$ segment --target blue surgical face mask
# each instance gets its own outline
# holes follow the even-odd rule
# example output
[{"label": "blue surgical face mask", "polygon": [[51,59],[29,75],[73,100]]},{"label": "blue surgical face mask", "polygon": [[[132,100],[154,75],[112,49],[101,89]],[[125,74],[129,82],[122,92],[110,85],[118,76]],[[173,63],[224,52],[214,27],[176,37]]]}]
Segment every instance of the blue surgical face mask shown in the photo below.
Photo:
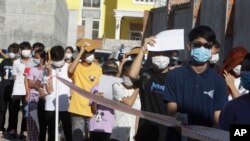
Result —
[{"label": "blue surgical face mask", "polygon": [[241,84],[245,89],[250,90],[250,72],[241,72],[241,76],[240,81],[241,79]]},{"label": "blue surgical face mask", "polygon": [[33,59],[33,60],[36,65],[40,64],[40,59]]},{"label": "blue surgical face mask", "polygon": [[211,57],[211,50],[203,47],[203,46],[201,47],[193,47],[191,51],[191,55],[195,61],[203,63],[207,62]]}]

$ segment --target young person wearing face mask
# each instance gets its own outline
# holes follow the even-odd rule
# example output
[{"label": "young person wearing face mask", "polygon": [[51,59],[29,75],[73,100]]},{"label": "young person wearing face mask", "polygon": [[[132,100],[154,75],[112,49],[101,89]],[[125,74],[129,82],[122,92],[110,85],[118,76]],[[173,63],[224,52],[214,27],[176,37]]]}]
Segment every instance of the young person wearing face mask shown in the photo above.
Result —
[{"label": "young person wearing face mask", "polygon": [[[14,61],[13,65],[13,69],[12,74],[15,80],[12,95],[12,113],[9,113],[13,115],[12,124],[13,122],[10,133],[13,137],[15,137],[17,132],[18,116],[19,111],[20,107],[20,102],[22,102],[23,109],[25,107],[26,103],[25,98],[27,94],[28,96],[29,91],[26,91],[26,88],[28,88],[28,86],[25,80],[25,76],[29,73],[30,68],[35,66],[36,65],[30,57],[31,55],[31,46],[29,42],[23,42],[20,44],[21,54],[21,58],[18,59]],[[20,134],[19,137],[20,139],[24,139],[25,138],[24,133],[26,130],[26,125],[25,110],[23,110],[23,116]]]},{"label": "young person wearing face mask", "polygon": [[[45,123],[48,129],[48,141],[54,141],[55,139],[55,118],[56,102],[55,104],[56,98],[56,93],[58,94],[59,100],[59,120],[62,124],[63,129],[66,141],[72,141],[72,129],[71,116],[69,112],[68,112],[70,97],[70,88],[65,85],[61,82],[55,77],[51,77],[53,76],[57,76],[62,78],[65,79],[70,82],[72,81],[68,76],[68,72],[69,64],[65,63],[64,56],[64,50],[62,46],[55,46],[50,49],[49,53],[51,57],[51,76],[48,70],[49,76],[45,71],[41,77],[39,77],[39,79],[40,83],[45,84],[51,82],[50,80],[52,80],[53,86],[53,91],[51,92],[48,91],[44,92],[40,92],[40,95],[46,95],[45,98]],[[45,139],[45,137],[42,138]]]},{"label": "young person wearing face mask", "polygon": [[227,85],[229,89],[229,100],[230,100],[237,97],[247,93],[250,92],[244,88],[241,84],[240,81],[241,65],[243,60],[245,56],[248,52],[246,48],[242,47],[234,47],[229,53],[224,62],[224,63],[219,72],[222,76],[223,75],[227,83]]},{"label": "young person wearing face mask", "polygon": [[217,63],[219,60],[219,55],[220,47],[220,43],[216,40],[213,45],[211,51],[212,49],[212,54],[210,59],[209,60],[209,67],[215,70],[215,71],[219,71],[220,67]]},{"label": "young person wearing face mask", "polygon": [[71,64],[74,60],[73,55],[74,51],[72,47],[70,46],[69,46],[65,48],[65,59],[66,63],[67,63]]},{"label": "young person wearing face mask", "polygon": [[[38,141],[39,139],[39,130],[40,132],[44,132],[42,128],[39,129],[39,127],[44,127],[43,126],[44,123],[38,125],[36,124],[36,120],[40,121],[39,120],[38,115],[37,109],[38,111],[38,107],[39,97],[40,97],[39,92],[41,88],[41,84],[39,83],[39,79],[45,70],[48,71],[48,72],[50,76],[52,75],[51,72],[52,72],[50,63],[45,65],[46,59],[46,54],[44,50],[43,49],[39,49],[35,51],[35,55],[34,56],[37,60],[37,66],[31,68],[29,73],[26,78],[27,78],[29,88],[30,92],[27,100],[28,104],[27,124],[28,134],[28,140],[31,141]],[[47,90],[50,94],[53,90],[52,81],[49,81],[48,85],[46,85]]]},{"label": "young person wearing face mask", "polygon": [[45,49],[44,44],[40,43],[41,42],[37,42],[33,44],[32,47],[32,53],[31,54],[33,58],[35,55],[35,51],[39,49],[45,50],[43,49]]},{"label": "young person wearing face mask", "polygon": [[[93,86],[97,85],[102,74],[102,70],[100,66],[95,63],[93,63],[94,59],[94,53],[95,49],[99,46],[92,40],[88,39],[82,39],[77,42],[77,48],[79,52],[76,58],[71,65],[68,71],[69,75],[72,79],[74,84],[79,87],[89,92]],[[88,130],[89,132],[88,125],[89,121],[93,114],[91,111],[91,108],[89,104],[89,99],[86,98],[82,96],[74,91],[72,91],[71,95],[71,99],[69,109],[68,111],[72,114],[72,130],[73,136],[72,141],[77,141],[81,140],[88,139]]]},{"label": "young person wearing face mask", "polygon": [[[249,110],[250,106],[250,97],[249,93],[234,99],[225,105],[221,112],[219,122],[219,126],[221,129],[229,131],[230,127],[230,125],[235,124],[242,124],[242,125],[250,123],[250,114]],[[242,64],[241,71],[241,83],[245,89],[249,91],[250,89],[250,54],[248,53],[245,57]]]},{"label": "young person wearing face mask", "polygon": [[[113,84],[113,98],[114,100],[122,103],[131,107],[135,109],[140,109],[141,105],[139,97],[139,90],[138,86],[136,86],[128,76],[130,68],[132,64],[132,61],[126,61],[123,66],[121,73],[121,75],[123,79],[123,83],[117,83]],[[137,128],[136,120],[136,116],[131,115],[117,110],[115,110],[115,118],[116,116],[115,123],[111,135],[111,139],[115,141],[132,141],[136,132],[136,126]]]},{"label": "young person wearing face mask", "polygon": [[221,110],[228,100],[227,96],[227,89],[225,81],[217,72],[212,69],[208,67],[208,63],[211,56],[211,49],[214,42],[216,38],[214,31],[210,27],[206,26],[198,26],[190,31],[189,36],[189,42],[190,42],[188,46],[191,54],[190,63],[183,66],[170,71],[166,79],[167,84],[166,87],[165,102],[166,100],[167,106],[168,114],[174,116],[177,112],[183,114],[187,114],[188,121],[187,124],[194,125],[198,125],[212,127],[218,124],[219,115]]},{"label": "young person wearing face mask", "polygon": [[[89,141],[110,141],[110,137],[114,123],[115,119],[114,110],[110,108],[100,105],[94,102],[91,102],[90,104],[93,115],[91,119],[90,120],[89,125],[90,137]],[[104,75],[110,76],[117,77],[118,70],[118,66],[115,60],[110,59],[106,61],[105,61],[102,66],[102,71]],[[99,91],[98,90],[99,85],[95,85],[91,90],[91,94],[92,93],[99,96],[105,96],[105,93],[103,93]]]},{"label": "young person wearing face mask", "polygon": [[[166,88],[166,83],[165,78],[168,72],[168,66],[170,59],[170,52],[162,51],[156,52],[152,52],[152,51],[148,53],[148,61],[152,59],[152,63],[141,69],[142,60],[144,55],[147,50],[147,44],[154,45],[155,41],[154,37],[150,37],[145,39],[144,44],[140,52],[134,60],[129,73],[129,77],[134,80],[138,80],[140,100],[141,100],[141,110],[161,114],[166,115],[167,113],[166,106],[163,100]],[[140,117],[137,133],[135,137],[135,141],[162,141],[166,140],[167,127],[141,118]]]},{"label": "young person wearing face mask", "polygon": [[[13,67],[13,63],[16,59],[16,55],[19,51],[19,44],[13,43],[8,47],[8,56],[10,56],[6,59],[4,59],[0,65],[0,90],[1,88],[0,95],[0,136],[2,136],[5,131],[4,124],[5,126],[5,117],[7,109],[8,108],[10,114],[11,112],[11,96],[13,88],[14,82],[14,80],[12,74]],[[9,125],[12,123],[11,118],[9,115]],[[7,131],[10,130],[10,126],[9,126]]]}]

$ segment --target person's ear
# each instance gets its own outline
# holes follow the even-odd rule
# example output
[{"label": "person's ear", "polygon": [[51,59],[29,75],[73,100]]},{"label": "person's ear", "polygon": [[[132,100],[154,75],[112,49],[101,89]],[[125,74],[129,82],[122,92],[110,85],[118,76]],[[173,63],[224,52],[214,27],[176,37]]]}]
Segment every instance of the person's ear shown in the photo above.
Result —
[{"label": "person's ear", "polygon": [[189,52],[191,49],[191,43],[188,43],[187,45]]}]

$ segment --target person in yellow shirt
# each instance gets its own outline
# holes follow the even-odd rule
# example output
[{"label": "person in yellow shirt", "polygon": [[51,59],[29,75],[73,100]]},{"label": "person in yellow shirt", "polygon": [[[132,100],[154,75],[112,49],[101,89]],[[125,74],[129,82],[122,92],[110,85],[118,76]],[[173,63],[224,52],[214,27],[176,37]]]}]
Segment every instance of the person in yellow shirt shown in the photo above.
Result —
[{"label": "person in yellow shirt", "polygon": [[[86,39],[82,39],[76,43],[79,50],[79,53],[77,57],[69,68],[68,72],[70,77],[72,78],[74,84],[88,92],[90,92],[91,88],[96,85],[99,81],[100,77],[102,74],[102,70],[100,66],[95,63],[93,63],[94,59],[94,54],[95,50],[98,46],[91,40]],[[69,108],[68,112],[72,113],[72,140],[75,141],[83,141],[87,139],[88,139],[88,123],[93,114],[92,114],[90,105],[89,104],[89,99],[86,98],[82,96],[78,93],[72,90],[71,95],[71,99]]]}]

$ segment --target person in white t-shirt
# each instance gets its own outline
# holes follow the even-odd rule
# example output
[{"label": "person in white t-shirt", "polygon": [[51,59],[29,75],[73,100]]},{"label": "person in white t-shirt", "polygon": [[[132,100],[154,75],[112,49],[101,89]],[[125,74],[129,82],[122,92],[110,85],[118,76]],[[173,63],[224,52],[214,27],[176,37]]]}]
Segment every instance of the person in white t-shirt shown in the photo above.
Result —
[{"label": "person in white t-shirt", "polygon": [[[131,80],[128,76],[129,70],[132,64],[132,61],[128,61],[124,63],[121,74],[123,78],[124,83],[117,83],[113,84],[113,94],[114,100],[120,102],[133,108],[138,110],[141,108],[141,104],[139,96],[139,89]],[[136,121],[136,116],[131,115],[117,110],[115,110],[115,124],[112,131],[111,136],[110,138],[115,141],[133,141],[133,139],[136,133],[137,122]]]},{"label": "person in white t-shirt", "polygon": [[[72,133],[71,116],[69,112],[68,112],[70,93],[70,88],[65,85],[61,82],[55,77],[48,76],[47,75],[48,79],[45,79],[46,76],[44,74],[39,78],[42,83],[47,83],[43,81],[45,80],[49,80],[50,77],[51,78],[53,82],[53,90],[50,94],[45,96],[45,123],[48,128],[48,141],[54,141],[55,139],[55,122],[56,98],[56,94],[58,94],[59,100],[59,120],[62,124],[65,137],[66,141],[72,141]],[[50,52],[52,64],[52,76],[57,76],[66,79],[66,80],[71,82],[72,81],[68,76],[68,72],[69,64],[65,63],[64,56],[64,50],[62,46],[55,46],[51,48]]]},{"label": "person in white t-shirt", "polygon": [[[22,101],[22,104],[23,108],[24,108],[26,104],[25,99],[26,91],[24,81],[25,76],[25,72],[28,72],[31,66],[32,67],[35,65],[31,59],[30,57],[31,55],[31,46],[29,42],[23,42],[20,44],[21,52],[21,58],[14,61],[13,66],[13,72],[12,72],[15,82],[14,80],[14,85],[12,95],[12,106],[11,104],[12,109],[10,112],[10,119],[12,122],[12,124],[10,126],[10,135],[14,138],[16,138],[17,134],[18,117],[18,113],[20,108],[20,104]],[[19,138],[22,139],[26,138],[25,137],[23,133],[26,131],[27,131],[25,115],[24,110],[23,111],[23,116],[22,121],[20,134]]]}]

